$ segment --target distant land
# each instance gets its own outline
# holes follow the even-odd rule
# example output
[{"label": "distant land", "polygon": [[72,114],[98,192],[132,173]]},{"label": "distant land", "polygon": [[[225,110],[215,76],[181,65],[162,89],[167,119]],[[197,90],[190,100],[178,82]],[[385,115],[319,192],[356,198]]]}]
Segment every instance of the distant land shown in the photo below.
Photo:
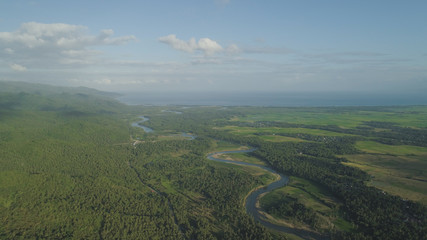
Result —
[{"label": "distant land", "polygon": [[427,95],[420,93],[404,93],[400,94],[396,93],[375,93],[321,92],[294,92],[290,93],[282,92],[233,92],[229,91],[219,92],[213,92],[208,91],[204,92],[141,92],[123,93],[117,99],[124,103],[131,105],[200,105],[233,106],[262,106],[285,107],[315,107],[338,106],[393,106],[416,105],[427,105]]}]

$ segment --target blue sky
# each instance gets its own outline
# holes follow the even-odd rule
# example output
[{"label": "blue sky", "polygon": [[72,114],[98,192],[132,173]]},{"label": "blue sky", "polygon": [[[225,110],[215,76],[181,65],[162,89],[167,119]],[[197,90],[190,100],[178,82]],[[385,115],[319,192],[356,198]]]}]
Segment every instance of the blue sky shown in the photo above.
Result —
[{"label": "blue sky", "polygon": [[36,82],[72,86],[86,86],[104,90],[127,91],[239,91],[320,92],[378,92],[384,93],[403,92],[427,92],[427,1],[360,0],[356,1],[260,0],[128,1],[4,1],[0,2],[0,80]]}]

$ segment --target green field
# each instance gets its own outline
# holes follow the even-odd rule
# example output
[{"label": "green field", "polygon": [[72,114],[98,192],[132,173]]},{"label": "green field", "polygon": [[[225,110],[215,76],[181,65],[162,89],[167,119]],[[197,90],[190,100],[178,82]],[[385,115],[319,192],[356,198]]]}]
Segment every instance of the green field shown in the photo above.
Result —
[{"label": "green field", "polygon": [[392,146],[370,141],[361,141],[356,143],[356,147],[366,154],[347,155],[345,156],[349,161],[346,165],[357,167],[365,171],[374,177],[368,184],[379,188],[391,194],[400,196],[404,198],[427,204],[427,147],[407,146],[408,145]]},{"label": "green field", "polygon": [[[291,177],[288,185],[267,194],[260,199],[261,206],[278,205],[282,199],[288,197],[295,198],[307,208],[314,211],[318,219],[318,224],[315,230],[322,231],[326,231],[333,228],[343,231],[353,231],[351,224],[345,220],[340,215],[339,206],[341,205],[340,201],[336,199],[333,195],[323,187],[310,181],[296,177]],[[273,214],[274,217],[282,221],[284,221],[301,228],[311,228],[311,227],[291,217],[284,218]]]},{"label": "green field", "polygon": [[[360,136],[366,141],[357,141],[354,146],[364,154],[343,155],[348,161],[346,165],[359,168],[373,176],[372,180],[368,184],[379,188],[389,193],[426,204],[427,200],[427,147],[410,145],[390,145],[370,140],[372,137]],[[264,110],[268,113],[247,116],[233,119],[233,121],[279,121],[302,124],[329,125],[338,125],[347,129],[356,127],[370,121],[377,121],[388,122],[419,130],[427,121],[427,111],[425,107],[399,107],[373,108],[369,111],[365,110],[338,110],[334,112],[330,108],[310,109],[294,109],[274,110]],[[304,140],[298,138],[275,135],[280,133],[295,134],[309,134],[315,136],[326,136],[330,137],[359,136],[355,134],[348,134],[310,128],[251,127],[225,126],[220,129],[241,136],[256,136],[265,141],[274,142],[303,142]],[[371,130],[377,132],[390,132],[390,129],[376,127]],[[269,134],[259,136],[255,133]]]},{"label": "green field", "polygon": [[233,153],[231,154],[220,154],[221,158],[226,159],[230,159],[230,160],[246,162],[261,165],[266,165],[266,163],[265,162],[260,160],[257,158],[251,156],[247,153]]},{"label": "green field", "polygon": [[323,136],[353,136],[350,134],[340,133],[329,131],[319,129],[303,128],[283,128],[275,127],[257,128],[245,127],[231,126],[227,126],[222,128],[217,128],[220,130],[226,130],[238,135],[252,135],[255,133],[268,133],[272,134],[283,133],[300,133],[316,135]]},{"label": "green field", "polygon": [[340,107],[334,108],[330,107],[318,108],[294,108],[272,109],[260,109],[258,113],[250,114],[244,117],[235,118],[234,120],[245,121],[277,121],[301,124],[330,125],[335,125],[347,128],[355,127],[367,120],[372,121],[383,121],[397,123],[402,126],[427,127],[427,122],[424,120],[427,119],[427,109],[423,106],[410,106],[408,107]]},{"label": "green field", "polygon": [[413,157],[401,157],[382,155],[377,155],[362,154],[358,155],[344,156],[350,161],[344,164],[359,168],[373,176],[373,177],[368,183],[368,184],[379,188],[391,194],[400,196],[403,198],[412,200],[427,204],[427,189],[426,164],[425,159],[419,160]]},{"label": "green field", "polygon": [[377,154],[381,154],[399,156],[403,156],[407,155],[414,156],[423,156],[427,158],[427,147],[423,147],[404,145],[389,145],[371,141],[359,141],[356,143],[356,147],[362,151],[368,153]]},{"label": "green field", "polygon": [[248,147],[246,147],[240,146],[240,145],[224,141],[215,141],[213,145],[213,151],[211,152],[228,151],[239,149],[246,148]]},{"label": "green field", "polygon": [[306,141],[298,138],[296,138],[283,136],[275,135],[262,135],[264,136],[260,136],[260,138],[266,141],[277,142],[301,142]]}]

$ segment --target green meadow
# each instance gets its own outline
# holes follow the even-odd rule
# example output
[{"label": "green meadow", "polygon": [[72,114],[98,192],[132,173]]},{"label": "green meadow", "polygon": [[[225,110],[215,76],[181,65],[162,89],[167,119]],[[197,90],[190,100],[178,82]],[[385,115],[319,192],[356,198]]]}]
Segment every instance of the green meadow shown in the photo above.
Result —
[{"label": "green meadow", "polygon": [[260,136],[260,138],[266,141],[275,142],[301,142],[306,141],[298,138],[297,138],[282,136],[277,135],[273,134],[275,135],[266,135]]},{"label": "green meadow", "polygon": [[[343,164],[361,169],[371,175],[371,179],[367,184],[381,189],[391,194],[426,204],[427,200],[427,146],[396,144],[391,145],[377,141],[373,135],[358,135],[356,131],[351,134],[342,132],[330,131],[322,129],[316,129],[316,127],[335,125],[350,132],[354,129],[365,126],[366,122],[375,122],[388,123],[403,128],[418,130],[424,130],[427,126],[427,106],[409,106],[407,107],[345,107],[333,108],[329,107],[321,108],[261,108],[248,110],[248,115],[233,118],[230,123],[238,121],[248,122],[267,121],[296,124],[300,127],[291,128],[287,127],[248,127],[229,125],[219,129],[241,136],[255,136],[264,141],[273,142],[302,142],[307,141],[297,137],[281,136],[275,134],[308,134],[314,136],[340,137],[347,136],[358,137],[363,140],[356,141],[354,146],[360,153],[341,156],[349,160]],[[386,127],[377,126],[370,129],[373,133],[392,133],[393,130]],[[256,109],[258,113],[250,114]]]},{"label": "green meadow", "polygon": [[[270,136],[275,136],[272,134],[284,133],[288,133],[292,134],[299,133],[315,135],[322,136],[351,136],[351,134],[339,133],[320,129],[302,128],[292,128],[270,127],[259,127],[259,128],[232,126],[227,126],[220,128],[216,129],[230,131],[231,133],[239,135],[254,135],[254,133],[267,133],[272,135]],[[289,138],[286,140],[292,140],[303,141],[295,139]],[[284,140],[287,138],[281,138]]]},{"label": "green meadow", "polygon": [[230,154],[221,154],[221,158],[226,159],[234,160],[235,161],[240,161],[255,164],[261,165],[265,165],[267,164],[263,161],[255,157],[251,156],[247,153],[232,153]]},{"label": "green meadow", "polygon": [[[288,185],[279,189],[270,192],[260,199],[260,203],[262,207],[266,208],[269,206],[279,205],[283,199],[290,198],[297,199],[298,202],[308,209],[312,209],[317,222],[316,223],[316,230],[321,231],[327,231],[334,228],[341,231],[352,231],[353,229],[351,224],[342,217],[339,208],[341,204],[339,200],[334,197],[333,194],[323,187],[313,182],[297,177],[291,177]],[[279,214],[272,214],[277,220],[286,222],[300,228],[311,228],[311,226],[307,226],[307,224],[291,216],[284,217]]]},{"label": "green meadow", "polygon": [[346,128],[352,128],[357,126],[368,120],[371,121],[379,121],[392,122],[404,126],[410,126],[423,128],[427,127],[427,122],[424,120],[427,119],[427,109],[423,106],[410,106],[406,107],[342,107],[298,108],[281,108],[283,109],[269,108],[261,109],[256,113],[236,118],[234,120],[254,122],[252,121],[276,121],[301,124],[328,125],[335,125]]},{"label": "green meadow", "polygon": [[372,141],[359,141],[355,144],[356,148],[357,148],[364,152],[372,154],[380,154],[400,156],[423,156],[427,157],[427,147],[423,147],[406,145],[389,145],[376,142]]},{"label": "green meadow", "polygon": [[368,184],[381,189],[391,194],[400,196],[404,198],[427,204],[427,148],[423,147],[400,145],[402,146],[392,146],[369,141],[357,142],[356,146],[365,154],[345,155],[344,157],[350,161],[344,164],[351,166],[357,167],[369,173],[372,177]]}]

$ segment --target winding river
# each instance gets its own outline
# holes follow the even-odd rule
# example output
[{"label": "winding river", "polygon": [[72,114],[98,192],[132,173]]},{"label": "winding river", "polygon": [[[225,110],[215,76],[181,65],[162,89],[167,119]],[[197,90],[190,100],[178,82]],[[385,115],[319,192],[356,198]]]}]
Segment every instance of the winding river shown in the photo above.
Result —
[{"label": "winding river", "polygon": [[[142,116],[138,117],[142,119],[143,120],[136,122],[132,123],[131,126],[141,128],[147,133],[150,133],[154,131],[154,130],[141,124],[149,120],[149,118]],[[182,132],[181,135],[183,137],[189,138],[187,139],[189,140],[193,140],[198,136],[193,135],[189,133]],[[172,111],[168,111],[170,112],[177,113],[173,111]]]},{"label": "winding river", "polygon": [[244,150],[224,151],[211,153],[206,157],[209,159],[215,161],[227,163],[236,164],[247,166],[252,166],[256,167],[261,168],[279,177],[277,180],[264,187],[256,189],[249,194],[245,200],[245,204],[246,212],[254,218],[254,220],[258,222],[268,228],[271,229],[282,232],[296,235],[304,239],[327,239],[327,237],[322,236],[319,234],[309,231],[274,224],[265,220],[265,218],[260,212],[257,203],[261,195],[267,193],[276,189],[284,186],[288,183],[289,179],[285,175],[281,174],[270,168],[265,166],[246,162],[236,161],[224,159],[213,157],[216,155],[222,154],[241,153],[247,153],[255,151],[257,149],[253,148],[252,149]]},{"label": "winding river", "polygon": [[[282,232],[296,235],[304,239],[328,239],[328,238],[317,233],[305,230],[288,227],[281,225],[279,225],[266,221],[264,216],[260,213],[260,209],[257,207],[260,196],[264,194],[272,191],[278,188],[285,186],[289,181],[288,177],[266,166],[250,163],[238,161],[223,159],[214,157],[221,154],[242,153],[247,153],[255,151],[257,149],[253,148],[246,150],[241,150],[225,151],[215,152],[208,154],[207,158],[214,161],[247,166],[252,166],[260,168],[265,170],[277,176],[279,176],[277,180],[264,187],[259,188],[254,190],[249,194],[245,200],[245,206],[246,212],[254,218],[254,220],[265,226],[267,228]],[[138,122],[132,123],[132,126],[142,128],[146,132],[153,132],[153,129],[144,126],[140,124],[149,120],[149,119],[143,116],[139,116],[142,120]],[[191,138],[188,140],[193,140],[197,136],[186,133],[182,133],[182,136]]]},{"label": "winding river", "polygon": [[143,120],[136,122],[135,122],[131,124],[133,127],[137,127],[141,128],[146,132],[148,133],[153,132],[153,129],[150,128],[142,125],[140,124],[149,120],[150,119],[143,116],[138,117],[142,119]]}]

